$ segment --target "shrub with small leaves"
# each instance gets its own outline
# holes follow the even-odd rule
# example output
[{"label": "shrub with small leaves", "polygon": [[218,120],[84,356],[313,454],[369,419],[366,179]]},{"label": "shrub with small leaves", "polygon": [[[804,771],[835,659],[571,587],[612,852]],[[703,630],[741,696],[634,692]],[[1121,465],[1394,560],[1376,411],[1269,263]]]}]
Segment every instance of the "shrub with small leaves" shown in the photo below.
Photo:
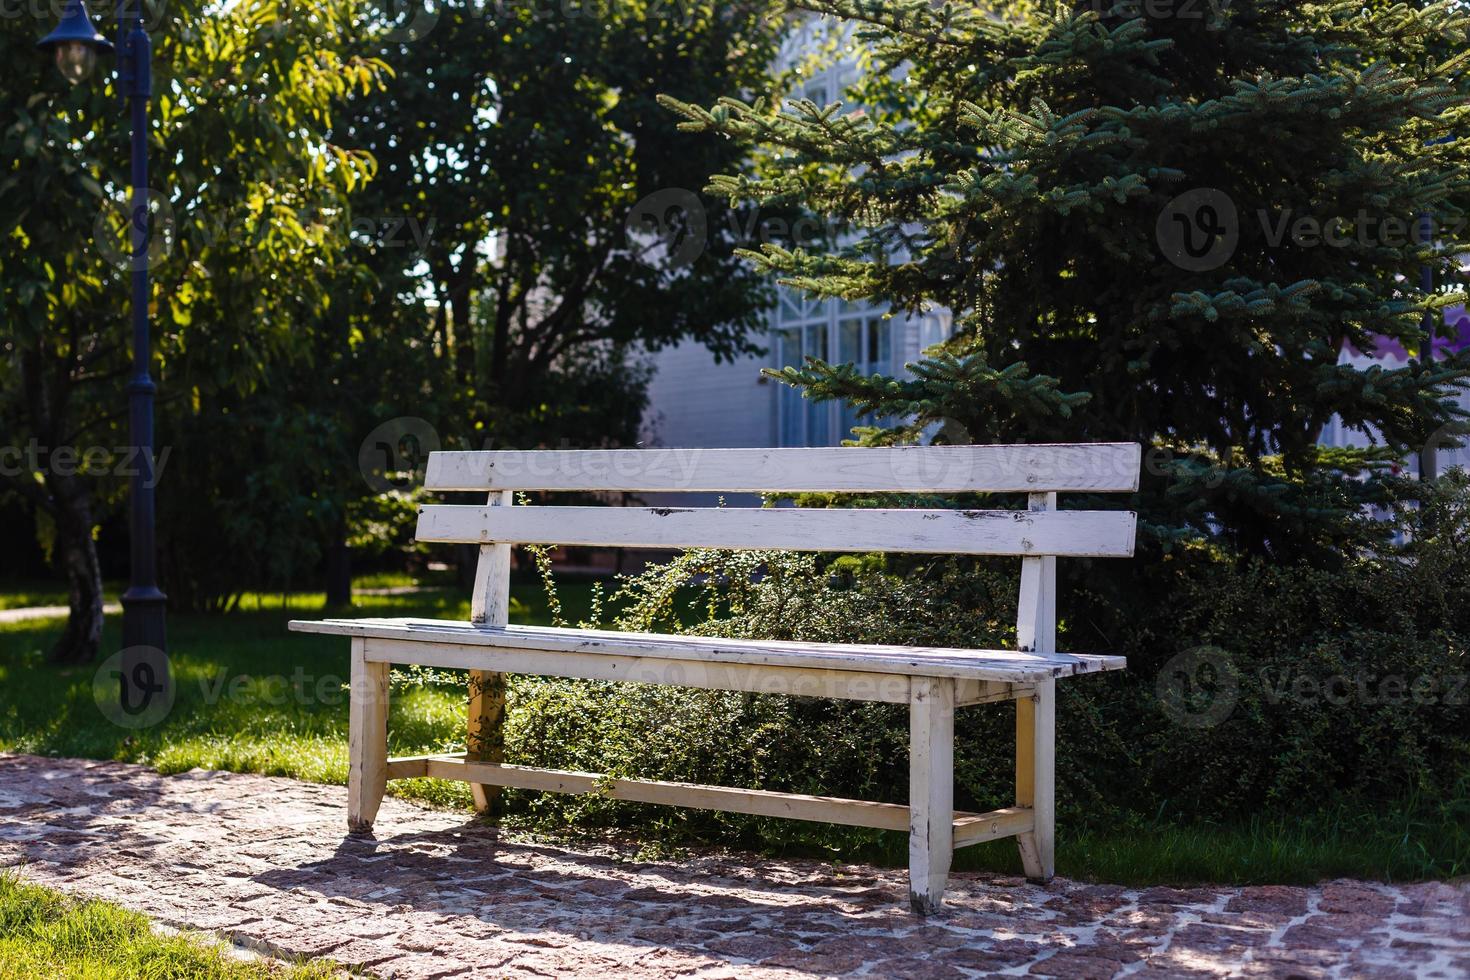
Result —
[{"label": "shrub with small leaves", "polygon": [[[1061,648],[1127,655],[1127,671],[1076,678],[1059,686],[1058,799],[1065,820],[1083,823],[1162,813],[1190,820],[1233,820],[1267,810],[1450,795],[1470,781],[1470,481],[1459,472],[1445,478],[1426,511],[1405,507],[1388,525],[1407,543],[1331,570],[1224,559],[1207,548],[1186,549],[1156,562],[1062,562]],[[514,683],[507,746],[513,760],[611,774],[901,802],[907,795],[907,714],[901,706],[635,685],[527,679]],[[692,551],[623,581],[608,605],[618,611],[616,628],[729,637],[1014,649],[1018,561]],[[748,844],[861,842],[877,834],[747,816],[656,809],[592,798],[538,796],[524,805],[547,825],[617,824]],[[964,810],[1008,805],[1012,791],[1013,713],[1004,704],[966,708],[957,715],[956,800]]]}]

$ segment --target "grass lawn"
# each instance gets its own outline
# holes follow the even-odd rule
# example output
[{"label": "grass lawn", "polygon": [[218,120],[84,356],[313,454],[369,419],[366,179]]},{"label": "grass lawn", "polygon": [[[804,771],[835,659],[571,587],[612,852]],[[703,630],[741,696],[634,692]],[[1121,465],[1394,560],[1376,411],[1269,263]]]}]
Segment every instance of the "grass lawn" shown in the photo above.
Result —
[{"label": "grass lawn", "polygon": [[156,932],[144,916],[101,901],[78,901],[51,890],[23,883],[10,874],[0,875],[0,978],[42,977],[57,980],[321,980],[346,974],[329,964],[291,965],[260,959],[244,959],[231,955],[226,947],[202,937]]},{"label": "grass lawn", "polygon": [[[142,762],[172,773],[196,767],[257,772],[331,783],[346,783],[347,701],[341,686],[348,676],[348,644],[342,638],[289,634],[286,621],[321,615],[320,596],[250,596],[229,616],[170,615],[170,658],[178,692],[174,708],[160,725],[134,730],[113,725],[99,711],[91,688],[96,667],[58,668],[44,664],[44,649],[60,628],[60,619],[0,624],[0,750]],[[1121,883],[1309,883],[1339,875],[1399,880],[1470,874],[1470,795],[1469,791],[1450,801],[1408,802],[1390,812],[1359,811],[1350,807],[1310,817],[1262,817],[1246,825],[1192,827],[1140,818],[1125,826],[1088,825],[1084,815],[1062,814],[1057,863],[1063,875]],[[408,674],[394,690],[389,752],[412,754],[463,750],[465,689]],[[467,601],[443,586],[416,593],[358,596],[354,615],[468,617]],[[824,856],[906,863],[906,837],[897,833],[859,850],[836,827]],[[435,804],[469,807],[469,789],[457,781],[415,780],[390,783],[390,792]],[[1003,841],[957,852],[956,869],[1020,870],[1013,842]],[[539,582],[519,579],[513,586],[514,622],[547,623],[550,617]],[[591,606],[590,584],[563,580],[558,588],[567,619],[576,623]],[[104,649],[117,649],[118,617],[109,617]],[[404,583],[386,580],[369,584],[386,590]]]},{"label": "grass lawn", "polygon": [[[140,762],[170,773],[197,767],[290,776],[319,782],[345,783],[347,770],[347,695],[342,688],[349,676],[348,643],[340,638],[288,633],[286,624],[292,618],[320,618],[323,614],[321,595],[249,595],[235,612],[225,616],[169,615],[169,661],[176,687],[176,703],[162,724],[136,729],[116,726],[99,712],[92,688],[98,666],[59,668],[44,663],[44,652],[62,625],[61,618],[0,624],[0,750]],[[463,749],[465,696],[460,689],[428,683],[394,689],[390,750],[396,755]],[[379,594],[357,597],[352,615],[468,618],[468,602],[448,587],[434,587],[411,594]],[[469,806],[467,785],[442,781],[411,781],[392,784],[393,791],[435,803]],[[513,605],[518,623],[548,623],[550,618],[540,583],[527,579],[512,586]],[[586,615],[591,603],[590,583],[567,582],[559,590],[565,614],[574,621]],[[120,616],[108,617],[103,650],[116,650],[120,644]],[[405,583],[375,580],[370,587],[388,589]]]}]

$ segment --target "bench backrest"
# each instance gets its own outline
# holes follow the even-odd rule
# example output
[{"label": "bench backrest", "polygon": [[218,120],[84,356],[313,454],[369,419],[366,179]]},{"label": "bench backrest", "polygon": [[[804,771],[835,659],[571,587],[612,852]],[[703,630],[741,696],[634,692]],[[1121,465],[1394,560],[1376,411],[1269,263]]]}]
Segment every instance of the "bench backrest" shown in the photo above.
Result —
[{"label": "bench backrest", "polygon": [[[421,508],[416,535],[419,541],[478,544],[482,547],[473,616],[478,623],[503,624],[510,545],[525,543],[620,547],[940,553],[1019,556],[1037,560],[1035,591],[1047,592],[1056,556],[1124,557],[1133,554],[1136,515],[1127,511],[1057,510],[1057,493],[1123,493],[1138,489],[1142,447],[1135,444],[1040,445],[861,448],[438,451],[430,455],[425,481],[427,490],[488,492],[486,505],[432,505]],[[666,492],[1027,493],[1028,510],[728,508],[510,506],[513,492],[522,490]]]}]

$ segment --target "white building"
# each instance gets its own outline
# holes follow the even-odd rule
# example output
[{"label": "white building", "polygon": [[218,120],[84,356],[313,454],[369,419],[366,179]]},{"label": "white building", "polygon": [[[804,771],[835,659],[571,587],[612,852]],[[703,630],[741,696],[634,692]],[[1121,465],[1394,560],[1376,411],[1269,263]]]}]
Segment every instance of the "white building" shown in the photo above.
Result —
[{"label": "white building", "polygon": [[[1382,338],[1373,352],[1361,352],[1345,344],[1338,363],[1351,365],[1361,370],[1376,366],[1388,370],[1403,367],[1411,355],[1398,341]],[[1459,351],[1470,347],[1470,316],[1461,305],[1445,310],[1445,322],[1454,328],[1454,337],[1437,341],[1434,348],[1438,357],[1449,351]],[[1371,445],[1368,435],[1345,427],[1340,417],[1334,416],[1321,435],[1321,443],[1328,446],[1359,447]],[[1439,448],[1438,468],[1440,475],[1455,467],[1470,469],[1470,444],[1464,448],[1454,449]],[[1408,474],[1417,476],[1421,467],[1417,453],[1404,462]],[[1460,405],[1470,408],[1470,390],[1459,395]],[[1441,444],[1451,437],[1434,439]]]},{"label": "white building", "polygon": [[[765,355],[717,365],[702,344],[685,343],[652,355],[654,374],[649,393],[650,404],[644,420],[644,445],[683,448],[826,446],[839,444],[859,420],[847,405],[811,403],[789,387],[761,375],[762,368],[802,364],[809,355],[834,363],[854,363],[863,374],[901,375],[923,350],[947,337],[951,318],[944,310],[911,318],[886,318],[886,307],[835,300],[818,300],[784,287],[769,317]],[[858,69],[849,27],[811,18],[791,33],[777,59],[777,70],[802,69],[799,95],[821,105],[842,100],[842,93],[856,80]]]}]

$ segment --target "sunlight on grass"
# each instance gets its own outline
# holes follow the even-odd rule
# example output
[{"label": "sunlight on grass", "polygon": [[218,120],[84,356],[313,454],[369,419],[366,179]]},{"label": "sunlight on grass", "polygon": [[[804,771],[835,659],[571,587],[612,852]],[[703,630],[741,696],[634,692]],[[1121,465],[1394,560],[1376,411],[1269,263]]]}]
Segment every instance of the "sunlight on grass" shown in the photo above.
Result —
[{"label": "sunlight on grass", "polygon": [[[0,611],[33,607],[46,607],[65,606],[69,600],[66,589],[53,582],[38,582],[9,583],[0,594]],[[107,582],[104,586],[104,602],[108,604],[116,603],[126,585],[116,582]]]},{"label": "sunlight on grass", "polygon": [[347,975],[330,963],[290,964],[231,956],[224,945],[203,936],[157,933],[144,916],[101,901],[78,901],[51,890],[20,882],[13,874],[0,874],[0,976],[93,980],[313,980]]},{"label": "sunlight on grass", "polygon": [[[248,595],[234,614],[222,617],[175,614],[170,617],[170,664],[176,692],[174,706],[161,725],[137,730],[115,726],[99,712],[93,693],[94,666],[59,668],[44,663],[44,651],[61,620],[0,624],[0,750],[46,755],[103,758],[147,764],[169,774],[200,768],[262,773],[341,785],[346,779],[348,644],[337,638],[289,633],[288,619],[318,616],[324,607],[321,595]],[[463,750],[467,695],[464,686],[432,684],[395,672],[390,730],[390,752],[406,754]],[[412,594],[360,596],[346,615],[465,619],[469,603],[455,592],[432,588]],[[392,784],[393,793],[440,805],[470,806],[469,787],[459,782],[416,780]],[[516,583],[513,610],[518,622],[546,622],[549,617],[536,582]],[[590,585],[566,587],[563,600],[575,609],[590,604]],[[109,616],[103,649],[116,649],[118,618]],[[405,584],[390,580],[385,589]]]}]

